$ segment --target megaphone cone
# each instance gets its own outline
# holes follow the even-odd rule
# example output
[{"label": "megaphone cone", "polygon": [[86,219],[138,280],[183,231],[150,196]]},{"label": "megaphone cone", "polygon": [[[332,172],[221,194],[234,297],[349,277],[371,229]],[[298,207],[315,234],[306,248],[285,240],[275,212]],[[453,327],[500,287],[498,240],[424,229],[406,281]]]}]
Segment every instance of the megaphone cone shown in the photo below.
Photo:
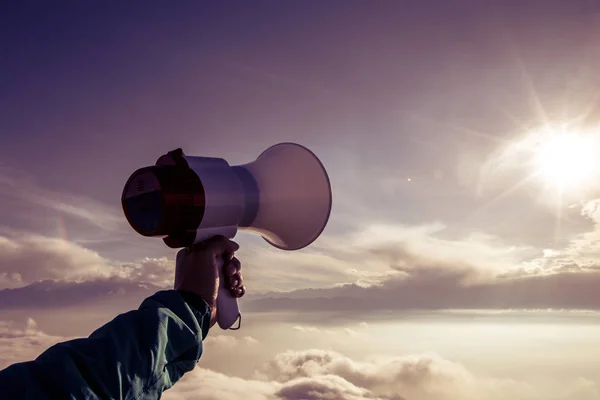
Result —
[{"label": "megaphone cone", "polygon": [[284,250],[297,250],[311,244],[323,231],[328,221],[332,205],[332,197],[330,181],[322,164],[315,154],[303,146],[293,143],[282,143],[266,149],[254,162],[242,166],[250,172],[257,184],[259,195],[259,203],[257,215],[250,224],[242,229],[254,231],[262,235],[271,245]]}]

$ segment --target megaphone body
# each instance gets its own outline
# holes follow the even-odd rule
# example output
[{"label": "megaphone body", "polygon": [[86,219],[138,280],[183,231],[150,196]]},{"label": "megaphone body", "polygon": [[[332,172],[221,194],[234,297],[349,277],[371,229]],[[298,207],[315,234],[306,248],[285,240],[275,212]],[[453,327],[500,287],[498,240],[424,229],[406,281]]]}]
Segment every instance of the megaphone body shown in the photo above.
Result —
[{"label": "megaphone body", "polygon": [[[329,219],[332,203],[331,185],[325,169],[314,153],[299,144],[291,143],[280,143],[267,149],[253,162],[244,165],[230,166],[225,159],[185,155],[181,149],[174,150],[160,157],[154,165],[139,169],[132,174],[125,185],[122,196],[122,206],[128,222],[140,234],[146,236],[161,236],[167,245],[172,248],[187,247],[217,235],[233,238],[239,230],[258,233],[270,244],[282,250],[298,250],[310,244],[321,234]],[[237,301],[224,286],[225,279],[221,276],[217,304],[217,322],[222,329],[229,329],[241,316]]]}]

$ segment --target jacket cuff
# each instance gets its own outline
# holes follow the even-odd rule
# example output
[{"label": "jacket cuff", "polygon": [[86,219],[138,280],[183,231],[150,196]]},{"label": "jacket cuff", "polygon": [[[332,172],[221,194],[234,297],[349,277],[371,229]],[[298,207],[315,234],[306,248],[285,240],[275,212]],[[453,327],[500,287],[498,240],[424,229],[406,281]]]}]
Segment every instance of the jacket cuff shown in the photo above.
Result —
[{"label": "jacket cuff", "polygon": [[211,316],[212,312],[211,308],[205,300],[204,300],[198,295],[192,292],[180,290],[177,291],[186,303],[190,308],[194,314],[201,328],[202,332],[202,340],[206,337],[210,328],[211,322]]}]

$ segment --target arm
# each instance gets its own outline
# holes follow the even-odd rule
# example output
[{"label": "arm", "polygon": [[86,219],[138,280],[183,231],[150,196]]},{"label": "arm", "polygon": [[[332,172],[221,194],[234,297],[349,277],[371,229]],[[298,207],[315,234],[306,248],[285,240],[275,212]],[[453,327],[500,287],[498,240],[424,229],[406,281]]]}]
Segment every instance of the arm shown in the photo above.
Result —
[{"label": "arm", "polygon": [[94,332],[86,339],[78,339],[58,344],[50,348],[33,361],[16,364],[0,372],[0,386],[7,398],[44,399],[48,398],[97,399],[158,399],[163,391],[169,388],[187,372],[193,369],[202,353],[202,341],[211,325],[211,309],[200,297],[192,293],[171,290],[159,292],[145,300],[137,310],[120,315]]},{"label": "arm", "polygon": [[94,332],[86,339],[79,339],[57,344],[32,361],[13,365],[0,372],[0,397],[10,399],[83,399],[88,400],[111,399],[125,400],[158,399],[163,391],[171,387],[187,372],[193,369],[202,353],[202,341],[216,321],[216,304],[219,282],[218,259],[224,259],[226,283],[232,295],[239,297],[244,295],[245,289],[242,283],[241,264],[233,255],[238,248],[237,244],[223,237],[217,237],[180,251],[176,268],[174,290],[161,291],[146,299],[137,310],[122,314]]}]

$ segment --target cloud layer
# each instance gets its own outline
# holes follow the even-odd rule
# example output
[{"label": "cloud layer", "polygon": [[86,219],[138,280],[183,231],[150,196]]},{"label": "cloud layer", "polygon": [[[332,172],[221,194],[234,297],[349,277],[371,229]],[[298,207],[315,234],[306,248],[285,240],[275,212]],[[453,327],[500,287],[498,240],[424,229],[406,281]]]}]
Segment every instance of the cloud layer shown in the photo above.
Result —
[{"label": "cloud layer", "polygon": [[597,295],[597,291],[600,286],[600,272],[563,273],[539,276],[500,279],[489,282],[465,285],[461,282],[469,276],[464,273],[433,269],[419,272],[407,278],[387,281],[379,286],[363,287],[356,285],[347,285],[332,289],[311,289],[285,294],[278,294],[248,302],[247,309],[254,311],[290,310],[310,312],[329,311],[352,313],[367,311],[373,313],[411,309],[574,309],[600,309],[600,300]]},{"label": "cloud layer", "polygon": [[564,249],[537,249],[527,246],[519,247],[501,242],[496,238],[480,234],[472,235],[459,239],[444,239],[438,234],[444,231],[444,225],[432,225],[408,229],[400,227],[376,226],[350,237],[343,251],[365,261],[365,269],[369,269],[369,262],[387,266],[391,272],[378,282],[367,285],[352,283],[324,289],[309,289],[287,293],[272,293],[264,298],[250,302],[249,308],[256,311],[277,310],[356,312],[361,311],[375,312],[408,309],[563,309],[600,309],[600,298],[596,295],[600,284],[600,269],[597,262],[600,253],[595,249],[600,236],[597,201],[583,205],[582,215],[593,222],[593,230],[574,236]]},{"label": "cloud layer", "polygon": [[[593,222],[595,229],[573,238],[566,248],[538,250],[527,246],[516,247],[484,234],[473,234],[457,239],[444,238],[445,226],[438,224],[410,227],[377,225],[337,238],[329,238],[311,250],[294,255],[269,249],[257,257],[255,249],[247,255],[251,260],[243,260],[250,294],[243,304],[247,311],[293,310],[303,311],[370,312],[410,309],[563,309],[600,309],[600,298],[596,295],[600,282],[600,271],[595,261],[600,255],[594,246],[599,237],[597,202],[590,202],[583,206],[582,216]],[[0,285],[13,291],[0,291],[3,307],[10,307],[76,303],[121,293],[136,293],[137,298],[154,290],[172,286],[173,261],[167,258],[146,258],[131,262],[108,260],[97,253],[67,240],[29,234],[0,235]],[[303,286],[312,288],[286,292],[276,292],[253,296],[254,283],[261,288],[268,283],[277,288],[268,270],[280,271],[282,285],[301,276],[308,277]],[[286,265],[286,268],[267,268],[272,265]],[[319,281],[325,288],[313,288]],[[310,272],[321,269],[321,273],[315,275]]]},{"label": "cloud layer", "polygon": [[276,355],[273,360],[258,369],[252,378],[245,379],[233,377],[198,367],[164,395],[165,399],[198,399],[207,400],[218,399],[229,400],[241,396],[254,400],[276,399],[283,400],[405,400],[454,400],[458,398],[468,400],[512,398],[518,400],[532,400],[542,398],[556,400],[564,400],[575,398],[582,400],[595,399],[600,392],[597,383],[583,378],[572,382],[563,382],[555,386],[548,382],[542,387],[528,382],[477,376],[462,366],[435,355],[418,355],[366,361],[356,361],[336,352],[315,349],[302,351],[290,351]]},{"label": "cloud layer", "polygon": [[[454,400],[458,398],[467,400],[494,399],[536,400],[540,398],[551,400],[564,400],[576,398],[580,400],[596,399],[600,392],[598,382],[581,377],[572,381],[555,382],[547,381],[526,381],[477,375],[460,364],[445,359],[435,354],[417,354],[398,357],[371,357],[358,361],[334,351],[318,349],[288,351],[277,354],[269,361],[258,366],[253,374],[248,376],[232,376],[207,369],[203,358],[195,370],[189,373],[164,395],[164,399],[233,400],[242,396],[250,400],[322,400]],[[12,321],[0,321],[0,369],[14,362],[30,360],[51,345],[69,338],[48,335],[37,328],[35,321],[29,319],[24,323],[19,324]],[[206,338],[205,343],[208,349],[215,348],[220,355],[229,359],[251,363],[251,359],[241,356],[240,350],[249,346],[266,346],[250,337],[237,338],[223,335]]]}]

